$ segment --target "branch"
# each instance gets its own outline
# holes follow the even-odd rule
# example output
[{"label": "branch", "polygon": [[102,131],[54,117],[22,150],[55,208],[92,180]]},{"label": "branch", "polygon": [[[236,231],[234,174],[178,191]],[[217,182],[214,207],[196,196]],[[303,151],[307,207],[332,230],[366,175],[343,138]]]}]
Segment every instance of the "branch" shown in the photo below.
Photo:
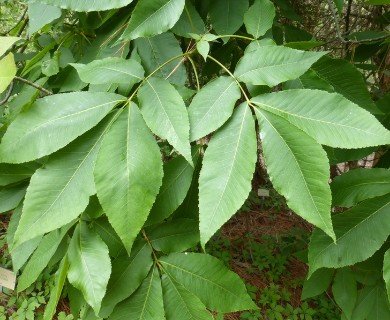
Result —
[{"label": "branch", "polygon": [[41,86],[34,83],[26,79],[16,76],[15,75],[14,79],[26,84],[27,84],[41,91],[47,95],[52,95],[54,94],[50,91],[46,89]]},{"label": "branch", "polygon": [[0,105],[2,105],[6,103],[9,99],[11,95],[13,88],[14,84],[13,81],[12,81],[9,86],[8,90],[4,99],[0,101]]}]

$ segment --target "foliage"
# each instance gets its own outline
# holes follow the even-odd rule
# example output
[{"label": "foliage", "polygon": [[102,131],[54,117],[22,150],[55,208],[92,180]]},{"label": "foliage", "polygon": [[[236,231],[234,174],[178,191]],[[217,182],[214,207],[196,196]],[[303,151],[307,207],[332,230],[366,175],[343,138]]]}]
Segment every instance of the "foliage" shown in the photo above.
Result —
[{"label": "foliage", "polygon": [[[63,291],[68,295],[73,316],[85,319],[130,317],[134,319],[212,319],[210,311],[229,312],[257,309],[241,280],[220,261],[206,253],[193,252],[198,243],[204,252],[210,239],[242,206],[250,193],[258,159],[262,159],[274,189],[285,197],[288,207],[316,227],[311,238],[308,255],[310,281],[325,268],[336,268],[332,291],[346,319],[369,318],[372,313],[390,319],[389,290],[389,192],[382,183],[389,167],[387,146],[390,142],[387,84],[382,79],[370,93],[365,81],[378,76],[384,79],[388,73],[386,55],[389,46],[388,13],[380,11],[379,29],[341,35],[336,8],[328,2],[334,16],[337,35],[342,44],[354,44],[353,52],[337,57],[335,52],[313,49],[321,44],[312,34],[298,27],[301,17],[287,0],[224,1],[147,0],[83,1],[35,0],[20,4],[26,8],[16,26],[0,37],[0,185],[1,213],[14,210],[7,237],[15,272],[20,272],[18,290],[25,289],[50,270],[54,283],[44,315],[45,320],[52,318]],[[377,168],[369,169],[372,175],[358,171],[340,176],[329,185],[329,158],[337,153],[347,160],[358,160],[354,148],[384,155]],[[272,301],[268,317],[281,318],[284,311],[276,303],[281,299],[275,286],[263,293],[265,299]],[[373,279],[345,268],[352,265],[369,263],[376,258]],[[315,311],[303,304],[299,313],[309,320]],[[353,175],[365,177],[366,187],[354,186]],[[351,299],[346,299],[338,282],[346,280]],[[21,312],[30,314],[37,305],[23,302]],[[283,261],[268,261],[280,267],[275,276],[283,273]],[[253,259],[258,267],[264,268],[263,261]],[[338,10],[342,13],[342,2],[335,1]],[[333,210],[335,204],[351,208]],[[323,288],[332,283],[333,273]]]}]

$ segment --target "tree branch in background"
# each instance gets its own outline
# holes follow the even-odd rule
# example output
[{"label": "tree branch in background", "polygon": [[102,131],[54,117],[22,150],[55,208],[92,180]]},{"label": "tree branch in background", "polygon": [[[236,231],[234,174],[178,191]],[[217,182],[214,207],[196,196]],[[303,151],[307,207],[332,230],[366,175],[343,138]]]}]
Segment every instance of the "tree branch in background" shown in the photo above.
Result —
[{"label": "tree branch in background", "polygon": [[26,79],[16,76],[15,75],[14,79],[26,84],[27,84],[41,91],[47,95],[52,95],[54,94],[50,91],[46,89],[41,86],[34,83]]}]

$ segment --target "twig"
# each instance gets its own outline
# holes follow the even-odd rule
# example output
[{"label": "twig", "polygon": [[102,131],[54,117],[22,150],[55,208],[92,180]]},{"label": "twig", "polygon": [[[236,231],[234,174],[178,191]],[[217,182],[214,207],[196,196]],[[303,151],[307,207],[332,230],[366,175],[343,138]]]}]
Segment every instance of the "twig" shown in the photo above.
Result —
[{"label": "twig", "polygon": [[17,22],[12,28],[7,31],[1,34],[3,35],[7,35],[19,25],[22,20],[23,20],[27,13],[28,8],[26,8],[20,18]]},{"label": "twig", "polygon": [[15,75],[14,79],[26,84],[27,84],[43,92],[47,95],[52,95],[54,94],[50,91],[46,89],[41,86],[34,83],[26,79],[16,76]]},{"label": "twig", "polygon": [[12,81],[9,86],[8,90],[4,99],[0,101],[0,105],[2,105],[6,103],[9,99],[11,95],[13,88],[14,84],[13,81]]}]

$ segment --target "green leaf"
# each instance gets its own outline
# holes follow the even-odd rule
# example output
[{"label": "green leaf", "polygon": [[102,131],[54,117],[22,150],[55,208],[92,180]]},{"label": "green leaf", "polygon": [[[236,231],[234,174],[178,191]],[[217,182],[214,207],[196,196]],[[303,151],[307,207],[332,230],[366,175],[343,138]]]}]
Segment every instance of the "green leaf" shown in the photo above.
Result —
[{"label": "green leaf", "polygon": [[211,81],[200,90],[194,97],[188,109],[190,125],[190,141],[194,141],[199,139],[218,129],[222,125],[229,119],[232,114],[236,101],[240,98],[241,92],[235,80],[230,77],[219,77],[212,81]]},{"label": "green leaf", "polygon": [[234,112],[230,120],[213,136],[205,153],[203,164],[200,174],[199,184],[200,231],[201,243],[203,247],[211,237],[242,205],[248,196],[251,189],[251,182],[255,168],[255,164],[257,159],[257,143],[254,120],[248,105],[243,102]]},{"label": "green leaf", "polygon": [[183,11],[185,3],[185,0],[139,0],[134,9],[127,27],[121,37],[121,39],[131,40],[142,37],[151,37],[167,31],[174,26],[179,19]]},{"label": "green leaf", "polygon": [[39,3],[30,2],[28,5],[28,13],[29,23],[28,34],[31,35],[39,30],[46,25],[61,17],[62,12],[61,9],[55,6]]},{"label": "green leaf", "polygon": [[357,168],[336,177],[331,184],[331,188],[333,197],[333,206],[351,207],[361,201],[390,193],[390,171],[387,169],[376,168],[370,169]]},{"label": "green leaf", "polygon": [[253,51],[246,52],[238,63],[234,73],[238,80],[246,83],[250,83],[256,85],[267,85],[271,87],[288,80],[296,79],[307,71],[313,63],[323,56],[327,52],[312,52],[302,51],[280,46],[274,46],[263,46]]},{"label": "green leaf", "polygon": [[[351,149],[390,143],[390,132],[383,127],[370,113],[356,106],[356,105],[337,93],[330,93],[318,90],[300,89],[296,89],[266,94],[253,98],[252,102],[262,108],[275,114],[279,115],[304,131],[318,142],[322,144],[334,147]],[[316,101],[315,105],[312,101]]]},{"label": "green leaf", "polygon": [[214,319],[210,312],[206,308],[199,298],[186,289],[181,285],[172,279],[168,276],[164,274],[162,277],[162,279],[164,306],[167,318],[171,320],[212,320]]},{"label": "green leaf", "polygon": [[30,183],[24,204],[23,213],[15,237],[15,246],[37,236],[56,229],[68,223],[78,217],[88,205],[90,196],[96,193],[95,186],[93,179],[93,170],[101,141],[112,121],[112,117],[109,118],[87,133],[76,140],[64,149],[57,152],[49,159],[43,168],[37,170],[31,179]]},{"label": "green leaf", "polygon": [[244,15],[248,8],[249,4],[248,0],[215,0],[210,3],[209,13],[212,26],[215,31],[220,35],[232,35],[240,28],[243,23]]},{"label": "green leaf", "polygon": [[60,264],[56,273],[55,278],[55,282],[54,286],[50,290],[50,297],[48,302],[45,308],[43,320],[51,320],[56,312],[57,306],[62,293],[63,287],[65,283],[68,270],[69,266],[68,257],[69,256],[65,255]]},{"label": "green leaf", "polygon": [[335,233],[337,237],[337,243],[335,243],[324,233],[320,229],[315,229],[312,235],[309,247],[309,255],[310,275],[316,270],[323,267],[334,268],[338,268],[354,264],[369,258],[380,248],[387,238],[390,232],[390,194],[384,196],[371,199],[362,202],[348,211],[338,214],[333,217],[333,224]]},{"label": "green leaf", "polygon": [[[164,175],[160,191],[152,208],[147,221],[147,225],[155,224],[162,221],[173,213],[180,205],[184,200],[191,184],[194,169],[181,155],[169,161],[164,164]],[[200,148],[194,148],[193,160],[195,164],[199,156]]]},{"label": "green leaf", "polygon": [[112,126],[104,139],[97,158],[94,174],[98,198],[111,224],[129,252],[136,237],[146,220],[161,185],[163,176],[161,155],[157,143],[144,121],[135,103],[131,103],[125,109]]},{"label": "green leaf", "polygon": [[184,9],[179,19],[175,25],[170,30],[177,35],[184,37],[190,37],[189,33],[202,34],[205,32],[205,25],[202,19],[190,0],[186,0]]},{"label": "green leaf", "polygon": [[77,71],[82,81],[88,83],[98,85],[98,84],[119,83],[126,83],[130,87],[144,79],[144,71],[140,63],[133,59],[125,59],[114,57],[109,57],[101,60],[95,60],[88,64],[71,63],[71,64]]},{"label": "green leaf", "polygon": [[114,310],[109,319],[112,320],[128,319],[137,320],[164,320],[165,318],[163,305],[162,288],[157,267],[154,267],[147,278],[142,283],[139,289],[128,299],[117,306]]},{"label": "green leaf", "polygon": [[203,40],[200,40],[196,45],[197,50],[199,53],[204,59],[206,62],[210,49],[210,45],[207,41]]},{"label": "green leaf", "polygon": [[307,72],[297,79],[288,81],[282,85],[285,90],[288,89],[317,89],[329,92],[334,92],[334,88],[333,87],[330,83],[323,79],[318,76],[314,71],[310,69]]},{"label": "green leaf", "polygon": [[43,270],[48,264],[52,257],[55,253],[57,249],[65,235],[73,224],[73,222],[62,228],[51,232],[44,236],[23,270],[21,275],[18,280],[17,291],[20,292],[26,289],[33,283],[36,281]]},{"label": "green leaf", "polygon": [[165,252],[163,253],[181,252],[196,246],[199,241],[199,229],[197,221],[189,219],[174,219],[174,220],[155,225],[146,229],[147,236],[155,250]]},{"label": "green leaf", "polygon": [[91,4],[91,1],[87,0],[32,0],[32,2],[45,4],[55,6],[60,8],[65,9],[76,11],[83,11],[87,12],[94,11],[103,11],[123,7],[127,5],[134,0],[112,0],[108,1],[104,0],[94,0]]},{"label": "green leaf", "polygon": [[20,220],[22,213],[22,203],[13,211],[7,230],[7,244],[10,251],[12,262],[13,270],[16,274],[20,269],[26,262],[30,256],[38,246],[43,236],[39,236],[24,243],[16,248],[13,248],[14,235]]},{"label": "green leaf", "polygon": [[18,186],[11,186],[0,189],[0,213],[7,212],[17,207],[24,197],[26,193],[27,186],[25,185],[22,185]]},{"label": "green leaf", "polygon": [[29,164],[18,165],[8,164],[0,164],[0,186],[4,186],[30,178],[38,167],[39,166],[33,163],[29,163]]},{"label": "green leaf", "polygon": [[303,300],[317,296],[321,294],[327,290],[332,281],[334,273],[333,269],[322,268],[316,271],[310,278],[305,280],[303,286],[301,300]]},{"label": "green leaf", "polygon": [[319,61],[313,64],[312,68],[319,77],[329,83],[333,87],[336,92],[341,94],[348,99],[368,111],[375,113],[381,112],[376,107],[372,100],[365,81],[362,74],[348,61],[341,59],[332,59],[328,57],[322,57]]},{"label": "green leaf", "polygon": [[261,139],[268,173],[275,189],[285,197],[290,208],[305,219],[323,230],[331,237],[335,240],[331,219],[331,195],[330,188],[328,184],[329,176],[329,164],[325,152],[322,148],[316,141],[299,129],[281,117],[268,112],[259,108],[255,108],[256,114],[259,121]]},{"label": "green leaf", "polygon": [[356,303],[357,299],[357,285],[355,277],[353,272],[348,268],[344,268],[337,270],[332,289],[333,296],[338,306],[342,309],[343,313],[348,320],[352,319],[352,313]]},{"label": "green leaf", "polygon": [[60,94],[45,97],[38,100],[27,110],[19,115],[12,123],[5,134],[0,145],[0,162],[15,163],[21,163],[37,159],[54,152],[65,146],[82,134],[98,124],[108,113],[117,104],[124,101],[124,97],[116,94],[108,93],[84,92],[76,92],[72,93]]},{"label": "green leaf", "polygon": [[9,48],[18,41],[23,39],[19,37],[0,37],[0,56],[4,55]]},{"label": "green leaf", "polygon": [[121,240],[111,225],[106,217],[102,217],[93,221],[93,225],[94,229],[106,244],[109,248],[110,256],[116,258],[122,254],[126,252]]},{"label": "green leaf", "polygon": [[170,58],[183,54],[182,50],[178,41],[171,32],[167,32],[151,38],[141,38],[134,41],[138,52],[141,57],[143,65],[148,75],[158,69],[158,70],[154,75],[167,79],[170,83],[182,86],[184,85],[187,79],[186,70],[184,64],[178,65],[179,60],[175,60],[167,64],[165,64]]},{"label": "green leaf", "polygon": [[14,57],[12,53],[9,53],[9,54],[0,60],[0,93],[1,93],[6,90],[9,85],[12,81],[15,75],[16,75],[17,69],[15,64]]},{"label": "green leaf", "polygon": [[167,139],[170,144],[185,157],[188,162],[192,164],[192,160],[189,139],[189,121],[186,107],[183,100],[180,95],[172,85],[166,80],[160,78],[152,77],[143,84],[139,91],[138,96],[142,114],[148,126],[155,134],[164,139]]},{"label": "green leaf", "polygon": [[334,3],[340,15],[341,14],[342,14],[344,2],[344,0],[333,0]]},{"label": "green leaf", "polygon": [[257,309],[257,307],[248,295],[244,284],[240,278],[226,267],[221,261],[209,255],[197,253],[174,253],[160,259],[160,263],[168,276],[198,297],[207,308],[220,312],[231,312],[248,309]]},{"label": "green leaf", "polygon": [[384,279],[386,284],[387,293],[389,302],[390,302],[390,249],[388,249],[385,254],[384,257],[383,276]]},{"label": "green leaf", "polygon": [[245,14],[244,18],[244,22],[247,30],[249,34],[253,35],[256,40],[261,36],[262,36],[272,27],[273,21],[275,17],[275,8],[272,2],[268,0],[256,0],[253,4]]},{"label": "green leaf", "polygon": [[103,300],[100,315],[105,318],[109,316],[117,304],[127,298],[134,293],[148,274],[153,263],[152,256],[152,251],[150,246],[147,242],[140,240],[135,243],[129,258],[128,256],[118,258],[113,261],[112,270],[112,274],[107,287],[107,293]]},{"label": "green leaf", "polygon": [[76,288],[82,292],[87,303],[92,307],[96,314],[99,312],[102,300],[105,294],[111,271],[111,264],[108,249],[106,245],[101,239],[85,222],[81,222],[76,228],[69,246],[68,254],[69,260],[68,281]]}]

